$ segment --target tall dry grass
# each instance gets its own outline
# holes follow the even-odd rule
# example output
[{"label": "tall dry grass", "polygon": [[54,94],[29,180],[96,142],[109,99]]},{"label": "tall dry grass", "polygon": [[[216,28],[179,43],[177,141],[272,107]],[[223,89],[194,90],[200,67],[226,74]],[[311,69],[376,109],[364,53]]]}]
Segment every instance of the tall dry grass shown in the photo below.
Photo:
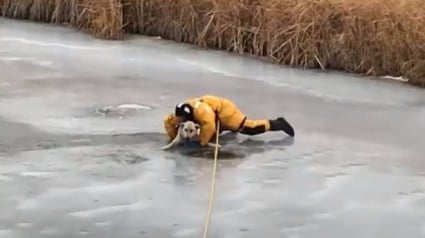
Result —
[{"label": "tall dry grass", "polygon": [[241,53],[246,51],[247,44],[254,34],[251,30],[253,22],[251,10],[253,1],[249,0],[161,0],[154,1],[152,0],[124,0],[124,16],[127,32],[149,35],[159,35],[164,38],[182,42],[194,43],[204,47],[223,49]]},{"label": "tall dry grass", "polygon": [[417,0],[270,0],[123,0],[124,8],[124,20],[127,32],[149,35],[159,35],[164,38],[182,42],[192,43],[204,47],[216,48],[241,53],[247,53],[266,57],[275,62],[287,65],[311,68],[334,69],[370,75],[387,75],[408,77],[411,83],[425,86],[425,1]]},{"label": "tall dry grass", "polygon": [[76,28],[81,30],[90,32],[99,38],[106,39],[116,39],[118,40],[123,38],[123,13],[120,0],[0,0],[1,15],[5,17],[52,23],[67,23]]},{"label": "tall dry grass", "polygon": [[93,34],[95,37],[113,40],[119,40],[123,39],[123,14],[122,5],[119,0],[79,0],[75,10],[77,15],[75,22],[73,25],[80,29],[83,29]]},{"label": "tall dry grass", "polygon": [[166,39],[195,44],[202,47],[221,49],[238,53],[247,53],[267,57],[274,62],[287,65],[310,68],[334,69],[369,75],[387,75],[408,77],[410,83],[425,86],[425,1],[421,0],[0,0],[0,7],[4,16],[50,22],[61,23],[66,22],[77,28],[91,32],[97,37],[105,39],[123,39],[123,33],[134,33],[148,35],[158,35]]}]

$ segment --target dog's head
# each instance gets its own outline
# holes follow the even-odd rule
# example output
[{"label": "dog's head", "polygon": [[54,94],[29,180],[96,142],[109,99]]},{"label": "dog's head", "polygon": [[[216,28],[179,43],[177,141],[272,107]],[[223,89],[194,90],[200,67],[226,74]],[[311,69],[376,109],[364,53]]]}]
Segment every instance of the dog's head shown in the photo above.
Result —
[{"label": "dog's head", "polygon": [[180,134],[182,138],[188,141],[189,140],[194,139],[200,135],[200,125],[192,121],[187,121],[180,123],[179,128],[180,126]]}]

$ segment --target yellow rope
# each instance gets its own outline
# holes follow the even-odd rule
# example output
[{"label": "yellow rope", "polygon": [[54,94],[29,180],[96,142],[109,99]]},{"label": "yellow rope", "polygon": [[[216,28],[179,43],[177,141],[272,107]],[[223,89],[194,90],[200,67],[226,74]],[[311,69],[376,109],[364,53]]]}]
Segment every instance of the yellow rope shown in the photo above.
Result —
[{"label": "yellow rope", "polygon": [[208,234],[208,229],[210,221],[213,204],[214,195],[215,189],[215,184],[216,172],[218,156],[219,133],[219,127],[220,125],[218,120],[217,124],[216,137],[216,143],[214,155],[214,162],[212,176],[210,193],[209,198],[209,204],[206,221],[205,223],[204,230],[203,238],[207,238]]}]

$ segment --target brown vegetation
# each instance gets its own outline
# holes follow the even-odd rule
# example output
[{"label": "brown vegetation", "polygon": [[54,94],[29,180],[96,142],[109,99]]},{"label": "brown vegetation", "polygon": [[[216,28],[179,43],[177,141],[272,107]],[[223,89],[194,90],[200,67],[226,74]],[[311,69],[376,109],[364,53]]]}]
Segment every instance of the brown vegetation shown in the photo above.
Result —
[{"label": "brown vegetation", "polygon": [[76,21],[75,26],[80,29],[84,29],[92,33],[95,37],[113,40],[119,40],[123,38],[123,16],[122,5],[119,1],[115,0],[79,0],[79,3],[76,7],[76,11],[78,14]]},{"label": "brown vegetation", "polygon": [[256,0],[0,0],[3,15],[15,18],[22,18],[40,21],[61,23],[66,22],[80,29],[90,30],[96,37],[107,39],[122,39],[124,33],[133,33],[159,36],[176,41],[196,44],[203,47],[216,48],[239,53],[247,53],[266,57],[275,62],[288,65],[312,68],[335,69],[371,75],[387,75],[408,77],[410,83],[425,86],[425,1],[421,0]]},{"label": "brown vegetation", "polygon": [[37,21],[53,23],[66,23],[78,29],[89,32],[99,38],[106,39],[123,39],[122,3],[117,0],[0,0],[0,7],[2,16],[18,19],[28,19],[33,21]]}]

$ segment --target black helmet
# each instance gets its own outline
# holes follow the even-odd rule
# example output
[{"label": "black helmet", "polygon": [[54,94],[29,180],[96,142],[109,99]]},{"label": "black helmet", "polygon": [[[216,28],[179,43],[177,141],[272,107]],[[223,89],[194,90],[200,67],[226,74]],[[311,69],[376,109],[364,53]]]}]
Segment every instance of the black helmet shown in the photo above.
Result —
[{"label": "black helmet", "polygon": [[193,119],[193,109],[191,105],[187,103],[180,103],[176,105],[175,110],[175,115],[179,117],[182,117],[184,121]]}]

